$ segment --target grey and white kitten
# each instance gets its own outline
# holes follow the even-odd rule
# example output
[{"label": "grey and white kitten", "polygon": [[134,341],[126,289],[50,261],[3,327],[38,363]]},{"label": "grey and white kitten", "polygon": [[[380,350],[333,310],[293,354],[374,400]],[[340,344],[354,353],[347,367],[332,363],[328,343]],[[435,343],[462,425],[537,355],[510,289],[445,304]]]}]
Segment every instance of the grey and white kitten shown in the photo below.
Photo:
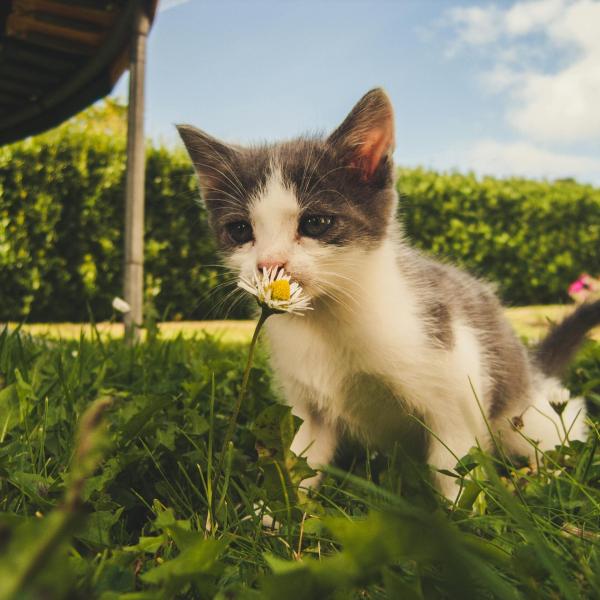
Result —
[{"label": "grey and white kitten", "polygon": [[[311,298],[314,310],[304,316],[276,315],[266,321],[273,369],[293,412],[304,420],[291,448],[298,455],[304,454],[314,468],[332,461],[341,432],[347,431],[372,447],[388,448],[405,433],[408,413],[419,417],[430,431],[426,460],[438,470],[449,469],[478,441],[484,448],[492,445],[483,414],[508,452],[532,457],[536,448],[526,438],[547,450],[564,440],[565,432],[549,402],[568,402],[563,414],[571,439],[583,439],[586,434],[584,401],[570,396],[556,378],[591,326],[600,321],[600,304],[585,308],[558,327],[531,357],[513,332],[491,287],[456,268],[424,256],[406,243],[396,217],[398,201],[392,155],[394,144],[393,106],[382,89],[373,89],[362,98],[339,127],[328,138],[302,138],[271,145],[244,147],[228,145],[186,124],[178,127],[197,172],[212,227],[229,265],[248,277],[255,268],[281,266],[299,282]],[[442,492],[451,498],[458,491],[452,478],[439,474],[435,477]],[[516,416],[521,427],[518,432],[512,423]],[[310,486],[318,482],[318,476],[304,483]]]}]

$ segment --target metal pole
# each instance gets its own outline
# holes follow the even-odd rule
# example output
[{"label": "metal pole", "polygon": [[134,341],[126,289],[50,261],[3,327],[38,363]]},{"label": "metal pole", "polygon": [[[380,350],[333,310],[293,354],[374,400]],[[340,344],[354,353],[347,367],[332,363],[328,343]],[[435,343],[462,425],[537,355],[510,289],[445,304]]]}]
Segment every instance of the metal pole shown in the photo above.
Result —
[{"label": "metal pole", "polygon": [[125,203],[124,287],[124,297],[132,310],[125,315],[125,336],[131,343],[139,339],[141,325],[143,321],[143,301],[144,221],[145,150],[144,137],[144,96],[146,49],[146,44],[150,23],[145,7],[145,2],[140,2],[134,19],[131,49],[128,115],[126,188]]}]

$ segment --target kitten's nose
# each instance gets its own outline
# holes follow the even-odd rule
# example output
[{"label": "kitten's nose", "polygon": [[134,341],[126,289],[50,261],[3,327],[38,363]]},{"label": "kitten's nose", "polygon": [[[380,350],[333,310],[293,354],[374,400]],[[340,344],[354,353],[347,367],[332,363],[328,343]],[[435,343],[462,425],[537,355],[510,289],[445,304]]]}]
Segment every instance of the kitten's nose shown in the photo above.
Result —
[{"label": "kitten's nose", "polygon": [[257,267],[260,272],[263,268],[268,270],[273,269],[285,269],[286,263],[282,261],[274,260],[265,260],[257,263]]}]

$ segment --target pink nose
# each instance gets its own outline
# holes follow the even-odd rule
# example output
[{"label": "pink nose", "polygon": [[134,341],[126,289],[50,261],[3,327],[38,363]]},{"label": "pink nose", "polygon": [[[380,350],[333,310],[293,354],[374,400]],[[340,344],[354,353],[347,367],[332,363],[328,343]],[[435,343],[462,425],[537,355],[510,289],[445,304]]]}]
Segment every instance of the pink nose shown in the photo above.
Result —
[{"label": "pink nose", "polygon": [[285,268],[286,263],[282,261],[272,260],[265,260],[257,263],[257,268],[261,271],[263,268],[270,269]]}]

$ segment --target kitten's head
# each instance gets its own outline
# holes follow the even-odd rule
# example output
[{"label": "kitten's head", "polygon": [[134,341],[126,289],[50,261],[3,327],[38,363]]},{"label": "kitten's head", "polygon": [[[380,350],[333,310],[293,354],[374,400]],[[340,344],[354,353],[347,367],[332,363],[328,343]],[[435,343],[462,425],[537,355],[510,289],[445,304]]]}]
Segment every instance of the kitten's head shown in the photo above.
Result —
[{"label": "kitten's head", "polygon": [[202,194],[216,238],[230,265],[247,276],[256,268],[281,266],[297,280],[313,298],[325,293],[360,268],[358,257],[380,244],[387,235],[396,209],[392,155],[394,144],[393,110],[388,97],[382,89],[373,89],[362,98],[339,127],[328,138],[302,138],[278,144],[250,147],[228,145],[189,125],[179,125],[178,129],[198,173]]}]

